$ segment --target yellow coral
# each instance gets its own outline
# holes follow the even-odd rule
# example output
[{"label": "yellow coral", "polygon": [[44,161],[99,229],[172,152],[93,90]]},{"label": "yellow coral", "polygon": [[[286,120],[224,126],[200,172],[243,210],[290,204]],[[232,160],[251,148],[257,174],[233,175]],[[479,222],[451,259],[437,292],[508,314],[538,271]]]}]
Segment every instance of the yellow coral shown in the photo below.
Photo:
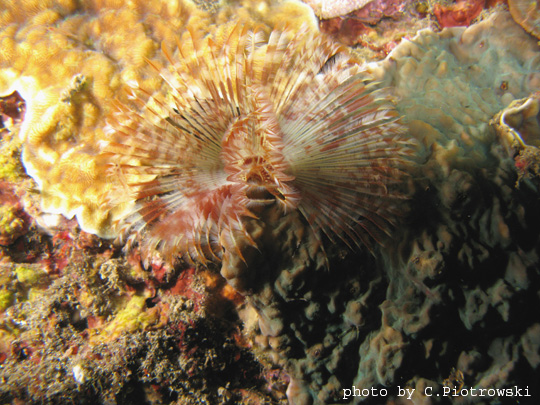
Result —
[{"label": "yellow coral", "polygon": [[36,181],[42,191],[43,207],[46,211],[63,214],[69,217],[76,215],[85,230],[107,237],[113,235],[111,224],[127,207],[120,205],[111,210],[105,197],[111,186],[97,158],[100,142],[108,137],[104,130],[111,113],[114,99],[127,102],[127,90],[134,84],[152,94],[163,85],[146,60],[161,65],[166,62],[160,50],[162,42],[170,49],[175,49],[177,37],[181,44],[189,34],[188,29],[203,35],[234,16],[272,26],[278,22],[298,26],[306,22],[314,27],[315,22],[309,8],[298,1],[288,1],[232,2],[215,12],[205,10],[189,0],[167,1],[163,0],[137,1],[96,0],[81,2],[66,0],[29,0],[21,2],[0,0],[0,77],[0,96],[7,95],[16,90],[26,102],[27,111],[19,134],[24,142],[23,162],[27,171]]},{"label": "yellow coral", "polygon": [[7,245],[13,242],[15,239],[23,234],[26,226],[26,224],[23,218],[22,219],[20,213],[20,209],[16,206],[10,205],[0,205],[0,245]]},{"label": "yellow coral", "polygon": [[27,286],[33,286],[41,283],[47,279],[47,275],[46,271],[39,266],[32,266],[18,265],[14,270],[15,275],[18,281],[23,284]]},{"label": "yellow coral", "polygon": [[15,297],[14,293],[6,289],[0,289],[0,311],[4,311],[6,309],[11,306],[15,298]]},{"label": "yellow coral", "polygon": [[9,134],[5,133],[0,144],[0,180],[4,180],[10,182],[14,182],[20,179],[21,175],[23,172],[19,159],[21,143],[19,139],[15,137],[11,138]]},{"label": "yellow coral", "polygon": [[108,339],[115,339],[123,333],[127,333],[134,332],[138,330],[143,330],[151,326],[156,324],[159,320],[160,315],[158,310],[153,308],[151,309],[146,308],[146,299],[149,297],[138,295],[132,296],[122,309],[120,309],[111,321],[107,323],[106,327],[95,337],[96,341],[104,341]]},{"label": "yellow coral", "polygon": [[0,264],[0,311],[4,311],[15,302],[20,302],[26,300],[33,300],[37,296],[38,300],[42,297],[42,293],[38,292],[40,287],[44,286],[49,279],[47,272],[37,265],[13,264]]}]

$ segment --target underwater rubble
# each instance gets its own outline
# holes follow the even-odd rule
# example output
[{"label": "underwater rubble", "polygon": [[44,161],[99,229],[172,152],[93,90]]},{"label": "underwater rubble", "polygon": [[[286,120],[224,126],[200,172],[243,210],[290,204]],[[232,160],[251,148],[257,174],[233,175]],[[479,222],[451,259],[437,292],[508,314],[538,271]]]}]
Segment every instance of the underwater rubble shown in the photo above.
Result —
[{"label": "underwater rubble", "polygon": [[[540,47],[532,29],[515,15],[539,13],[516,1],[344,1],[344,9],[317,15],[329,1],[220,2],[216,1],[131,2],[91,1],[83,6],[68,0],[14,3],[0,0],[5,11],[0,17],[0,395],[1,403],[148,404],[307,404],[346,403],[379,404],[477,404],[536,403],[539,395],[540,363]],[[408,191],[387,236],[367,247],[347,246],[347,240],[318,234],[301,212],[270,205],[240,220],[256,249],[243,239],[222,260],[168,260],[158,248],[148,253],[135,241],[127,250],[116,226],[134,208],[132,203],[111,204],[110,156],[100,152],[109,135],[116,102],[133,107],[133,89],[154,95],[168,91],[154,67],[168,66],[167,50],[196,43],[192,38],[210,37],[223,46],[233,14],[247,26],[258,24],[265,35],[284,22],[291,31],[327,32],[356,58],[377,88],[391,99],[415,155],[402,183]]]}]

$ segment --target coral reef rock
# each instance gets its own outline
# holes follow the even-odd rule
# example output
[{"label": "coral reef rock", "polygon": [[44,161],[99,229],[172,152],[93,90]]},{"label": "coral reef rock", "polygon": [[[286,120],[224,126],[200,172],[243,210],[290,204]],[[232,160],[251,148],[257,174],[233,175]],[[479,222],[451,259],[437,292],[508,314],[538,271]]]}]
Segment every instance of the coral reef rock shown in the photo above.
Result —
[{"label": "coral reef rock", "polygon": [[[424,30],[400,43],[384,60],[360,67],[318,37],[312,11],[304,3],[288,1],[237,2],[195,1],[0,1],[0,80],[1,146],[6,163],[0,177],[6,215],[0,234],[0,400],[4,403],[141,403],[162,404],[239,403],[316,404],[337,403],[394,404],[409,400],[419,404],[530,403],[540,395],[540,194],[538,140],[539,133],[540,49],[537,41],[503,9],[469,27]],[[248,112],[233,125],[231,153],[267,145],[256,140],[275,139],[280,116],[263,125],[252,117],[271,116],[273,109],[287,112],[285,129],[297,128],[300,112],[289,106],[287,97],[267,97],[272,82],[283,83],[272,91],[305,91],[310,125],[326,123],[325,94],[336,104],[376,105],[367,115],[336,107],[329,122],[355,132],[359,122],[349,123],[352,116],[375,131],[390,130],[390,134],[367,138],[372,155],[319,154],[335,170],[360,164],[373,175],[373,158],[395,176],[391,182],[367,180],[366,212],[354,192],[344,193],[341,187],[363,175],[346,169],[346,181],[319,190],[306,200],[324,202],[302,210],[301,198],[285,208],[294,175],[317,184],[323,176],[288,173],[293,158],[280,156],[288,144],[276,142],[267,150],[274,172],[252,156],[240,156],[252,171],[223,173],[223,145],[218,142],[206,163],[220,175],[202,173],[204,184],[243,179],[245,204],[231,223],[221,218],[207,226],[216,204],[196,207],[195,235],[182,250],[186,262],[169,263],[155,238],[126,250],[79,229],[76,221],[41,215],[37,190],[46,211],[76,217],[85,230],[103,236],[114,236],[122,220],[136,213],[135,236],[169,213],[159,204],[161,195],[173,191],[170,205],[184,201],[183,190],[175,190],[179,166],[166,159],[158,170],[147,164],[155,151],[119,139],[142,128],[141,139],[150,139],[155,125],[188,132],[184,138],[158,144],[167,157],[181,146],[196,155],[199,145],[193,127],[206,131],[224,122],[196,121],[214,108],[225,117]],[[287,35],[270,34],[280,21],[292,33],[310,33],[299,54],[309,56],[313,44],[329,46],[309,72],[296,72]],[[325,146],[321,128],[309,126],[299,147],[291,149],[312,167],[309,151],[336,151],[354,136],[333,137]],[[22,139],[22,160],[38,189],[21,180],[16,134]],[[333,90],[323,81],[310,91],[300,84],[302,74],[311,83],[328,78]],[[273,136],[249,138],[252,129],[265,129]],[[323,205],[345,196],[353,206]],[[392,210],[381,192],[387,183],[390,197]],[[259,35],[241,31],[259,23]],[[216,82],[207,71],[214,73],[232,80]],[[366,0],[335,3],[360,7]],[[246,25],[227,24],[233,15]],[[199,190],[185,183],[191,198]],[[296,86],[277,76],[295,77]],[[353,226],[364,224],[368,237]],[[365,244],[379,234],[381,243]],[[291,69],[273,69],[279,61]],[[187,87],[181,96],[170,89]],[[249,96],[239,97],[249,87]]]},{"label": "coral reef rock", "polygon": [[363,7],[367,4],[374,0],[304,0],[306,4],[313,8],[314,11],[317,16],[323,19],[328,19],[343,16]]},{"label": "coral reef rock", "polygon": [[525,178],[537,178],[540,174],[540,100],[538,92],[525,99],[515,100],[506,108],[497,114],[491,122],[496,131],[501,143],[503,144],[509,156],[514,157],[516,169],[518,173],[518,183]]},{"label": "coral reef rock", "polygon": [[[307,248],[310,243],[293,234],[271,236],[278,248],[259,263],[265,277],[254,280],[248,302],[259,312],[259,331],[254,332],[264,353],[284,366],[291,376],[288,394],[290,403],[332,403],[344,398],[344,390],[354,387],[388,393],[385,401],[400,394],[399,388],[415,389],[413,401],[431,403],[426,394],[443,395],[446,389],[458,387],[452,375],[463,375],[462,388],[509,388],[517,385],[535,393],[539,370],[535,361],[528,361],[528,353],[539,351],[538,338],[533,336],[540,318],[526,309],[539,307],[539,205],[537,184],[526,181],[516,188],[516,167],[489,123],[493,116],[515,99],[540,90],[540,51],[537,43],[515,24],[508,13],[499,13],[469,28],[450,28],[438,33],[426,30],[398,46],[383,62],[370,66],[382,85],[392,87],[398,96],[397,107],[414,138],[424,145],[421,169],[413,179],[417,190],[411,201],[412,210],[403,221],[407,224],[394,232],[394,245],[379,249],[375,258],[335,247],[328,252],[330,270],[319,267],[316,255]],[[347,401],[380,404],[382,398],[371,395],[349,396]],[[468,402],[467,390],[460,398],[439,398],[444,403]]]}]

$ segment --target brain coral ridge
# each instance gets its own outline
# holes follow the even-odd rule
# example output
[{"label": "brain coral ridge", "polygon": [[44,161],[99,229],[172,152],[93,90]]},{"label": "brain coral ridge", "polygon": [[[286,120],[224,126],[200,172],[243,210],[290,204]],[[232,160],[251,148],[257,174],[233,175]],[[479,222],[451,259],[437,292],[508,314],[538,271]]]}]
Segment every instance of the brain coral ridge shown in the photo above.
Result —
[{"label": "brain coral ridge", "polygon": [[124,2],[115,0],[102,0],[79,2],[67,0],[51,0],[45,1],[27,0],[20,2],[0,0],[0,96],[6,96],[17,90],[25,100],[27,109],[24,122],[19,133],[24,142],[23,161],[28,173],[35,179],[42,193],[43,208],[47,211],[77,217],[86,230],[108,237],[113,236],[112,221],[123,212],[124,207],[118,206],[112,210],[103,202],[110,188],[110,181],[101,169],[106,166],[99,163],[99,142],[105,139],[104,126],[113,111],[113,100],[127,102],[126,89],[135,82],[149,93],[157,92],[164,83],[145,60],[165,64],[166,60],[160,50],[161,42],[173,48],[177,38],[181,42],[189,42],[189,32],[207,33],[235,16],[251,23],[255,20],[266,29],[280,21],[296,28],[299,24],[315,25],[309,6],[295,1],[274,1],[250,2],[241,6],[238,2],[231,2],[214,12],[199,8],[190,0],[166,1],[161,0]]},{"label": "brain coral ridge", "polygon": [[220,261],[225,253],[244,259],[244,248],[257,246],[244,223],[247,218],[256,218],[266,207],[273,206],[283,214],[297,210],[314,233],[355,246],[371,245],[373,240],[380,242],[393,224],[399,201],[405,197],[402,180],[414,149],[406,136],[385,90],[373,90],[366,76],[342,49],[326,37],[312,34],[306,29],[296,32],[275,30],[267,37],[242,25],[235,25],[221,39],[193,40],[194,55],[190,56],[182,45],[177,59],[165,48],[169,67],[156,66],[168,86],[167,92],[145,97],[140,89],[134,89],[134,100],[139,106],[135,109],[126,104],[118,105],[118,112],[107,131],[111,140],[103,144],[103,155],[111,156],[110,175],[120,180],[117,188],[111,192],[111,201],[133,204],[127,214],[119,223],[150,252],[157,248],[168,258],[182,252],[185,259],[204,263],[208,260]]},{"label": "brain coral ridge", "polygon": [[[155,89],[159,84],[154,79],[144,80],[149,68],[144,58],[152,59],[159,48],[158,43],[162,40],[174,42],[175,32],[185,24],[182,18],[199,15],[196,8],[170,3],[166,6],[157,1],[147,5],[160,12],[148,15],[144,6],[134,2],[126,7],[123,2],[105,1],[76,3],[68,1],[60,2],[12,2],[2,1],[0,6],[3,10],[0,37],[0,94],[9,94],[16,89],[26,102],[27,112],[19,134],[24,141],[23,161],[27,171],[37,182],[42,191],[43,207],[48,211],[62,213],[69,217],[75,214],[91,231],[106,234],[111,219],[100,209],[108,184],[96,168],[97,142],[103,135],[103,125],[109,112],[109,100],[120,97],[127,81],[136,80],[148,89]],[[173,19],[178,14],[185,17]]]}]

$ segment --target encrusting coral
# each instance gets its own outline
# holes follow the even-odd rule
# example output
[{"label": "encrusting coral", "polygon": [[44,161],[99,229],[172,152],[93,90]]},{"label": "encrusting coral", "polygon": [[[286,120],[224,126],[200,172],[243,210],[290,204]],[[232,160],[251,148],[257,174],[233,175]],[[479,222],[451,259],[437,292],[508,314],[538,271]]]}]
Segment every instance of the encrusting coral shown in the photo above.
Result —
[{"label": "encrusting coral", "polygon": [[540,4],[538,1],[524,0],[509,0],[508,3],[509,9],[514,20],[524,28],[529,33],[537,38],[540,38]]},{"label": "encrusting coral", "polygon": [[[273,258],[270,263],[258,262],[266,277],[247,284],[257,293],[249,297],[249,303],[259,311],[259,330],[254,333],[265,354],[284,365],[291,377],[288,394],[291,403],[332,403],[339,400],[344,389],[352,386],[386,388],[390,396],[396,396],[396,385],[416,388],[415,402],[428,401],[422,390],[426,386],[440,394],[453,366],[465,375],[466,387],[504,387],[517,384],[530,385],[538,375],[538,366],[519,366],[526,358],[518,354],[530,339],[529,329],[538,323],[537,316],[515,317],[529,306],[537,307],[539,241],[538,188],[527,181],[515,190],[517,175],[514,162],[505,151],[489,122],[496,113],[514,100],[539,90],[540,53],[536,41],[515,24],[508,13],[498,13],[470,28],[451,28],[438,33],[428,30],[422,31],[412,40],[404,41],[382,62],[369,67],[382,86],[390,86],[399,98],[396,106],[412,136],[424,146],[418,157],[423,160],[420,171],[412,175],[417,186],[406,225],[395,231],[393,244],[380,252],[383,259],[373,261],[361,254],[337,250],[330,253],[331,275],[317,270],[317,258],[307,248],[310,244],[302,235],[281,233],[283,228],[265,229],[275,246],[264,256]],[[526,114],[531,122],[524,127],[533,129],[536,122],[535,108],[530,108]],[[377,397],[354,397],[351,402],[381,403]],[[442,366],[433,369],[434,361]],[[495,34],[503,29],[505,36]]]},{"label": "encrusting coral", "polygon": [[[372,73],[382,85],[392,87],[400,101],[397,105],[397,110],[403,117],[413,138],[421,140],[423,144],[432,148],[431,153],[438,158],[431,161],[426,169],[438,171],[440,178],[448,175],[450,168],[446,163],[451,154],[453,163],[462,167],[484,167],[489,164],[490,154],[485,152],[491,147],[494,135],[489,123],[493,116],[515,100],[526,97],[540,88],[540,59],[537,42],[523,31],[512,19],[508,13],[494,13],[489,19],[468,28],[448,28],[439,33],[424,29],[413,40],[405,41],[379,64],[371,64]],[[505,36],[497,35],[498,30],[504,30]]]}]

